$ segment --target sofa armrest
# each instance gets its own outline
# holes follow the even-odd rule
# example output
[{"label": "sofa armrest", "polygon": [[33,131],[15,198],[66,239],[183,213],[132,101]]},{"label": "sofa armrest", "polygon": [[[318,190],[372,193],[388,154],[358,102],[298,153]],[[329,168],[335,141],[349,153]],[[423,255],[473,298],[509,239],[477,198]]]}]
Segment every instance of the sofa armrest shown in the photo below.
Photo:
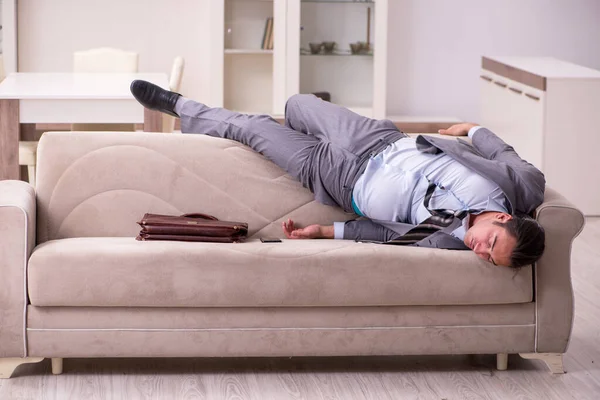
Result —
[{"label": "sofa armrest", "polygon": [[536,352],[545,353],[564,353],[567,349],[572,329],[574,310],[573,290],[571,280],[571,267],[570,263],[572,243],[582,230],[585,222],[584,214],[558,192],[550,188],[546,188],[544,202],[536,209],[536,218],[546,231],[546,245],[545,252],[535,266],[536,338]]},{"label": "sofa armrest", "polygon": [[19,181],[5,180],[0,182],[0,357],[25,357],[27,352],[25,328],[27,299],[26,280],[26,264],[35,245],[36,225],[36,199],[33,187],[27,183]]}]

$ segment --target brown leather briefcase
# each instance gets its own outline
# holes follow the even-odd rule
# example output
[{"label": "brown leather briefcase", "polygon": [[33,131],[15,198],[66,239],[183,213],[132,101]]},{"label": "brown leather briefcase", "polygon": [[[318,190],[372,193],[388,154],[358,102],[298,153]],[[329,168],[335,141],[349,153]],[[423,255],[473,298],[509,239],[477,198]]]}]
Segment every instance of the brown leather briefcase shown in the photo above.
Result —
[{"label": "brown leather briefcase", "polygon": [[242,242],[247,238],[248,228],[248,224],[244,222],[220,221],[216,217],[200,213],[186,214],[179,216],[174,216],[146,213],[138,223],[142,228],[136,239],[141,241],[150,240],[168,240],[187,241],[220,242],[225,243]]}]

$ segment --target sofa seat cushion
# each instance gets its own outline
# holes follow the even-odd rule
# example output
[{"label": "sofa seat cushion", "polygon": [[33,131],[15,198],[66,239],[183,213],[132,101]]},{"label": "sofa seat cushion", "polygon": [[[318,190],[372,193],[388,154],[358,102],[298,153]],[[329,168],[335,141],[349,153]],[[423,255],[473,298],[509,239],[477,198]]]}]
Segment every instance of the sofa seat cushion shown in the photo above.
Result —
[{"label": "sofa seat cushion", "polygon": [[471,252],[358,243],[346,240],[285,240],[281,243],[264,244],[257,240],[234,244],[174,242],[161,241],[141,242],[131,238],[100,237],[51,240],[38,246],[30,258],[28,268],[28,287],[31,303],[36,306],[208,307],[267,306],[357,306],[495,304],[532,302],[532,267],[525,267],[517,271],[484,262]]}]

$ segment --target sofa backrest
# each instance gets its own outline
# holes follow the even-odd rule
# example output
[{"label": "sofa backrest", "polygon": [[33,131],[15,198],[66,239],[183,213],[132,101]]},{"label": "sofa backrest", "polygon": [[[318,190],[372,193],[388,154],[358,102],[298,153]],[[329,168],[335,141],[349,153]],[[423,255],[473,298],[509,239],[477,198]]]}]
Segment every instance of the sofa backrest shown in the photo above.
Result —
[{"label": "sofa backrest", "polygon": [[50,240],[77,237],[135,237],[141,228],[136,223],[146,213],[177,215],[195,212],[210,214],[222,220],[249,222],[249,237],[282,236],[281,222],[290,218],[302,226],[315,223],[330,224],[335,221],[343,221],[356,217],[335,207],[326,206],[316,202],[311,192],[273,163],[249,148],[233,141],[200,135],[167,134],[132,132],[51,132],[43,135],[38,148],[37,195],[38,219],[37,232],[38,244]]}]

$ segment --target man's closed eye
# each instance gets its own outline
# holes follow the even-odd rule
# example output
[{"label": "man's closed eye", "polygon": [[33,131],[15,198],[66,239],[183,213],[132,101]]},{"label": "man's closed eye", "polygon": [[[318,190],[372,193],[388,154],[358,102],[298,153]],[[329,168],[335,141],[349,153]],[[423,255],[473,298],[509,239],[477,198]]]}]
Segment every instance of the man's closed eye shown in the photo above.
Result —
[{"label": "man's closed eye", "polygon": [[490,257],[489,255],[488,261],[492,263],[493,265],[497,265],[493,258],[492,257],[492,252],[494,248],[497,239],[497,235],[495,235],[492,244],[490,248]]}]

